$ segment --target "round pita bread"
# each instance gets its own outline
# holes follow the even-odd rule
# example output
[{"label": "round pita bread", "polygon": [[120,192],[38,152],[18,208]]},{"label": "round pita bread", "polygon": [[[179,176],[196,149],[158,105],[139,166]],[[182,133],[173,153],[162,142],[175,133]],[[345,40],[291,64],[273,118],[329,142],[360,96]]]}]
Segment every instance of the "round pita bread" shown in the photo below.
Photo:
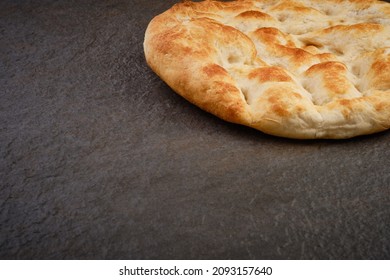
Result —
[{"label": "round pita bread", "polygon": [[382,131],[390,128],[390,4],[381,1],[301,0],[292,1],[258,0],[243,0],[227,2],[210,1],[198,2],[185,1],[175,5],[167,11],[155,17],[149,24],[145,34],[144,49],[148,65],[176,92],[197,106],[227,121],[252,127],[269,134],[292,138],[308,139],[315,138],[345,138]]}]

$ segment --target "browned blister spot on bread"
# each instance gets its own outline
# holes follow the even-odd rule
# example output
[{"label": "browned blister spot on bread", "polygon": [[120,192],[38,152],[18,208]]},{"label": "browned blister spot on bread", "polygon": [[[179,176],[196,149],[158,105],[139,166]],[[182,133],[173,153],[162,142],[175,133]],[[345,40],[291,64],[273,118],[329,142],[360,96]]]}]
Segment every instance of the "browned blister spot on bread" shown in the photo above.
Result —
[{"label": "browned blister spot on bread", "polygon": [[163,54],[171,54],[173,50],[175,50],[177,45],[175,40],[181,39],[182,35],[178,32],[170,30],[167,30],[167,31],[160,33],[153,37],[154,42],[158,42],[156,50],[157,51],[161,52]]},{"label": "browned blister spot on bread", "polygon": [[377,32],[383,29],[383,28],[380,24],[372,23],[358,23],[360,24],[348,25],[338,25],[327,28],[322,31],[323,33],[342,32],[352,32],[364,35],[368,35],[369,37],[370,32]]},{"label": "browned blister spot on bread", "polygon": [[282,1],[282,3],[275,6],[270,10],[275,11],[292,11],[295,13],[299,14],[316,13],[321,13],[318,10],[308,7],[303,6],[298,3],[291,1]]},{"label": "browned blister spot on bread", "polygon": [[271,48],[275,45],[284,45],[292,47],[295,47],[295,45],[289,37],[289,36],[285,34],[276,28],[270,27],[264,27],[256,30],[252,33],[262,42],[263,42]]},{"label": "browned blister spot on bread", "polygon": [[385,109],[386,105],[385,103],[381,102],[376,104],[375,105],[375,109],[380,112],[381,111],[383,111]]},{"label": "browned blister spot on bread", "polygon": [[390,57],[389,55],[386,59],[374,62],[371,67],[372,74],[372,83],[375,87],[375,89],[382,90],[386,90],[390,88]]},{"label": "browned blister spot on bread", "polygon": [[264,106],[269,109],[267,109],[270,116],[276,120],[280,120],[280,118],[291,116],[295,111],[299,101],[302,98],[300,94],[293,92],[289,86],[282,86],[278,87],[274,86],[264,91],[263,95],[261,95],[257,102],[260,106]]},{"label": "browned blister spot on bread", "polygon": [[275,66],[271,66],[273,67],[264,67],[255,69],[251,71],[248,75],[249,79],[257,79],[260,83],[269,82],[292,82],[292,81],[291,77],[287,74],[283,68]]},{"label": "browned blister spot on bread", "polygon": [[236,16],[237,18],[248,19],[256,19],[269,20],[273,20],[273,18],[269,15],[265,13],[259,11],[255,11],[252,10],[248,11],[243,12]]},{"label": "browned blister spot on bread", "polygon": [[355,106],[360,104],[360,102],[356,100],[358,99],[341,99],[339,102],[340,105],[342,105],[341,110],[342,113],[346,119],[349,119],[352,111],[357,109],[357,106]]},{"label": "browned blister spot on bread", "polygon": [[346,71],[346,67],[342,63],[330,61],[331,62],[325,62],[314,65],[307,70],[306,72],[308,76],[318,75],[322,76],[323,84],[324,82],[324,87],[328,89],[332,94],[343,94],[348,91],[349,85],[347,78],[345,76]]},{"label": "browned blister spot on bread", "polygon": [[203,68],[204,73],[209,77],[221,76],[228,75],[228,72],[222,67],[216,64],[211,64],[204,67]]},{"label": "browned blister spot on bread", "polygon": [[286,117],[290,116],[290,112],[287,110],[286,110],[283,102],[282,101],[275,97],[270,97],[268,100],[271,105],[271,107],[270,107],[272,112],[281,117]]},{"label": "browned blister spot on bread", "polygon": [[282,56],[287,57],[292,63],[297,65],[301,65],[310,61],[315,58],[314,57],[314,56],[308,52],[302,49],[298,48],[294,48],[282,46],[278,46],[276,49],[276,54]]}]

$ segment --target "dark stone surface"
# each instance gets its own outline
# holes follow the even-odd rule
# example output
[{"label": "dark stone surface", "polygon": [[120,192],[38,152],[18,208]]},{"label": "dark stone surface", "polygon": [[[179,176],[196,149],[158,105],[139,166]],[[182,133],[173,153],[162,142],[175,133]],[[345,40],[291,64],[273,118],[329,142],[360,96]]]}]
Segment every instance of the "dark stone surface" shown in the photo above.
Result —
[{"label": "dark stone surface", "polygon": [[296,141],[268,136],[254,130],[224,122],[200,110],[173,93],[145,64],[142,45],[145,28],[152,17],[170,7],[176,1],[41,1],[1,1],[0,6],[0,180],[0,259],[283,259],[389,259],[390,252],[390,132],[341,141]]}]

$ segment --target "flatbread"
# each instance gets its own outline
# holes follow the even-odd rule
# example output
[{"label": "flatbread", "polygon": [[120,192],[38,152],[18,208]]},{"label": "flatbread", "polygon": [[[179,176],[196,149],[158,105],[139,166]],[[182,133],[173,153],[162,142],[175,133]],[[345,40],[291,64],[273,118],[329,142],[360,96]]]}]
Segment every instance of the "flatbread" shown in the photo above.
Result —
[{"label": "flatbread", "polygon": [[265,0],[251,1],[243,0],[226,2],[211,1],[197,2],[184,1],[175,5],[167,11],[155,17],[149,24],[145,34],[144,49],[147,63],[172,89],[192,103],[224,120],[252,127],[268,134],[298,139],[327,138],[346,138],[387,130],[390,126],[390,3],[372,0],[303,0],[287,1]]}]

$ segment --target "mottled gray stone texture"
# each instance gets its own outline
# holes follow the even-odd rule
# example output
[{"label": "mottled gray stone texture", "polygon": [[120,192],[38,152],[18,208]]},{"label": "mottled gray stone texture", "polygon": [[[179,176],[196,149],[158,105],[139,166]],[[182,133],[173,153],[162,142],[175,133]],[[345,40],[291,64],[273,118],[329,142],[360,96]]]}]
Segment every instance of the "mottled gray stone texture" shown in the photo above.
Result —
[{"label": "mottled gray stone texture", "polygon": [[140,0],[74,1],[3,1],[0,5],[0,257],[4,259],[390,259],[390,132],[340,141],[297,141],[269,136],[252,129],[224,122],[192,105],[177,95],[146,66],[142,46],[145,29],[152,17],[169,8],[175,1]]}]

